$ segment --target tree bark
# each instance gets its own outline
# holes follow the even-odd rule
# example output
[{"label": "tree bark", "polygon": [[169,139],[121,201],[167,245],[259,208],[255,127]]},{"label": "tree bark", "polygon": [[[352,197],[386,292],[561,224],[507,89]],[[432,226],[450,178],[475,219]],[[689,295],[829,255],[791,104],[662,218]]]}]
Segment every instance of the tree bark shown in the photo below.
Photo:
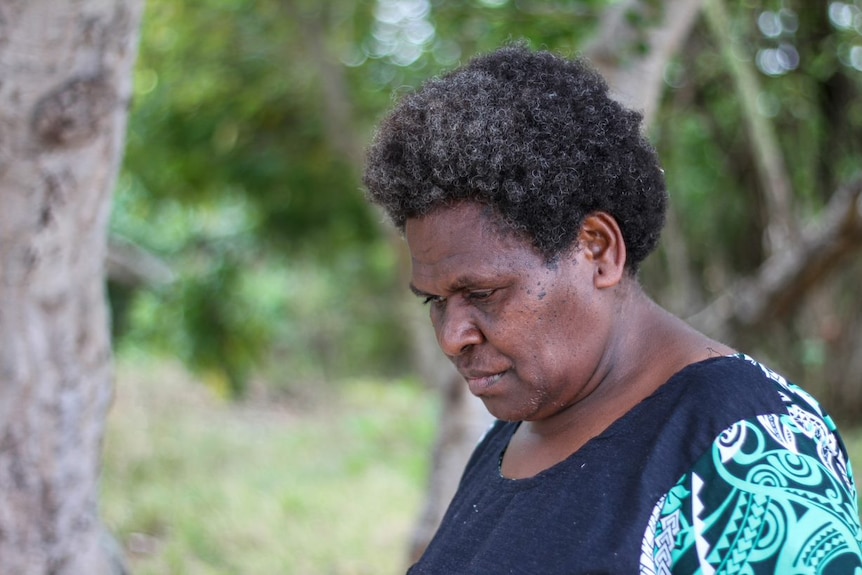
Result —
[{"label": "tree bark", "polygon": [[103,429],[112,391],[112,359],[104,279],[110,199],[122,153],[142,0],[6,0],[0,4],[0,346],[0,538],[0,572],[21,575],[99,574],[122,572],[122,563],[108,548],[98,515],[98,483]]}]

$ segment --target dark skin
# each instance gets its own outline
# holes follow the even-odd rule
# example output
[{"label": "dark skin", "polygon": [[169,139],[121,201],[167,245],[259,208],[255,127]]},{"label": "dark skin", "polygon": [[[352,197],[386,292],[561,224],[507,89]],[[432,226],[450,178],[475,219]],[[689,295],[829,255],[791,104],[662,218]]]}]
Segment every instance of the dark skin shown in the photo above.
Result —
[{"label": "dark skin", "polygon": [[522,422],[507,448],[502,465],[502,475],[513,479],[531,477],[568,457],[657,389],[684,366],[712,357],[733,353],[732,349],[704,336],[655,304],[625,267],[626,249],[617,221],[605,212],[593,213],[585,219],[576,244],[550,263],[524,238],[502,230],[490,208],[467,201],[406,222],[405,231],[413,262],[411,289],[426,300],[439,345],[495,418]]}]

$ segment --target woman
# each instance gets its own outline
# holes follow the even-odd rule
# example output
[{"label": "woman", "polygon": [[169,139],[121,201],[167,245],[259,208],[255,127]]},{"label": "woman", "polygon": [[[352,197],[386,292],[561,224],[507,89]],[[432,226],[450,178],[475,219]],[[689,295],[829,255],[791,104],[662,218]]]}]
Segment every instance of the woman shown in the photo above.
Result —
[{"label": "woman", "polygon": [[411,289],[427,303],[439,345],[497,420],[474,452],[441,527],[411,574],[740,573],[862,573],[862,555],[855,488],[844,448],[833,425],[814,399],[750,358],[698,332],[651,301],[637,281],[638,266],[657,244],[667,200],[662,171],[653,149],[640,132],[641,116],[610,99],[604,80],[583,63],[514,45],[477,59],[404,98],[382,123],[369,153],[365,181],[371,200],[382,206],[406,236],[413,263]]}]

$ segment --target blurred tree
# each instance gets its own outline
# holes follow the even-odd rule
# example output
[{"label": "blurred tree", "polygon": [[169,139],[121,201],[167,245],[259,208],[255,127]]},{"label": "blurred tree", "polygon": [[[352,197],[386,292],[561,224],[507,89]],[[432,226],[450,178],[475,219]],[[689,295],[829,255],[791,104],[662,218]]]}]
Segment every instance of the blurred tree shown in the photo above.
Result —
[{"label": "blurred tree", "polygon": [[[389,305],[391,256],[381,256],[378,220],[368,209],[357,184],[363,139],[350,123],[381,107],[389,96],[356,85],[341,63],[330,69],[344,85],[328,90],[326,69],[297,63],[314,61],[305,55],[318,53],[302,41],[329,42],[328,36],[304,33],[313,25],[338,30],[341,21],[348,36],[358,13],[370,7],[349,2],[300,5],[272,0],[261,2],[199,0],[181,3],[153,0],[147,10],[125,169],[114,226],[115,233],[165,259],[177,272],[178,286],[167,286],[150,293],[158,298],[146,337],[155,337],[234,396],[244,393],[252,365],[260,365],[273,348],[292,356],[315,356],[321,363],[361,363],[364,353],[397,365],[399,329],[394,317],[377,311]],[[286,350],[277,319],[299,315],[302,303],[273,296],[266,304],[248,279],[266,267],[302,268],[304,261],[317,261],[341,274],[341,292],[333,295],[332,307],[317,317],[290,327],[307,338],[291,337]],[[367,322],[362,337],[352,339],[344,333],[357,318]],[[347,344],[340,355],[329,349]]]},{"label": "blurred tree", "polygon": [[[723,0],[707,0],[704,18],[667,74],[671,81],[656,132],[674,199],[673,208],[687,252],[686,262],[671,274],[671,284],[690,286],[686,297],[664,300],[709,333],[777,362],[791,375],[822,395],[833,412],[849,418],[861,411],[858,363],[852,367],[860,343],[857,324],[860,310],[847,288],[858,283],[860,269],[853,259],[862,241],[859,195],[862,187],[859,148],[862,137],[862,108],[858,99],[862,83],[862,11],[859,4],[835,2],[822,6],[801,2],[772,2],[754,6]],[[856,18],[856,27],[840,24],[843,13]],[[704,205],[720,208],[704,217]],[[696,158],[684,150],[699,150]]]},{"label": "blurred tree", "polygon": [[111,352],[104,289],[104,262],[110,201],[122,150],[141,5],[139,0],[56,2],[35,0],[0,3],[0,278],[0,489],[0,572],[27,575],[92,573],[96,575],[125,572],[121,556],[100,524],[97,507],[101,441],[111,393]]}]

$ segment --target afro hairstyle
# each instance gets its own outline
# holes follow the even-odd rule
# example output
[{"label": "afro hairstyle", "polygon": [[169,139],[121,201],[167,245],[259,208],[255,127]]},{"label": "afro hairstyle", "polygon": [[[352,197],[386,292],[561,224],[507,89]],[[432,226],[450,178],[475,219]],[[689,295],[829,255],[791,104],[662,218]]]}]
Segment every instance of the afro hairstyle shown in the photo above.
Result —
[{"label": "afro hairstyle", "polygon": [[525,238],[551,263],[575,243],[585,216],[602,210],[614,217],[620,227],[627,250],[627,270],[635,274],[641,262],[656,246],[665,218],[667,199],[664,178],[655,150],[641,132],[642,115],[611,99],[605,80],[582,59],[568,60],[545,51],[535,52],[519,43],[473,59],[467,65],[428,82],[402,99],[380,125],[368,152],[364,181],[370,201],[381,206],[402,232],[408,219],[420,218],[436,209],[468,200],[492,207],[505,229]]}]

